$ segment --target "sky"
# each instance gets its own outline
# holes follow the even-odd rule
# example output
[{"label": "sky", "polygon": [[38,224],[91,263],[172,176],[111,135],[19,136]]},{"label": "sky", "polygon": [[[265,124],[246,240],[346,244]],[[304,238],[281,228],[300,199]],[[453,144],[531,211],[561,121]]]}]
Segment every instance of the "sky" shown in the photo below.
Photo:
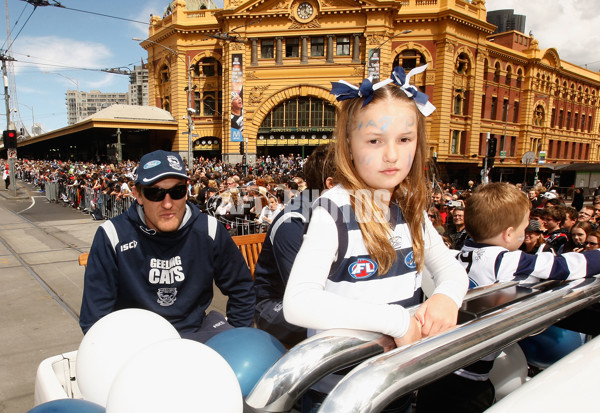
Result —
[{"label": "sky", "polygon": [[[170,0],[104,0],[100,1],[58,0],[65,8],[46,6],[36,8],[22,0],[2,0],[3,17],[0,23],[0,41],[2,50],[8,48],[5,6],[7,1],[12,41],[11,55],[18,61],[13,63],[17,99],[19,104],[17,115],[30,131],[33,120],[41,125],[44,133],[67,126],[65,92],[70,89],[85,91],[96,90],[103,92],[127,92],[129,76],[105,73],[97,70],[105,68],[132,68],[147,59],[147,54],[132,37],[147,38],[150,14],[161,15]],[[600,38],[600,2],[596,0],[486,0],[487,10],[510,9],[526,16],[525,34],[532,32],[542,48],[556,47],[561,59],[598,71],[600,67]],[[0,104],[0,124],[4,130],[6,123],[5,106]]]}]

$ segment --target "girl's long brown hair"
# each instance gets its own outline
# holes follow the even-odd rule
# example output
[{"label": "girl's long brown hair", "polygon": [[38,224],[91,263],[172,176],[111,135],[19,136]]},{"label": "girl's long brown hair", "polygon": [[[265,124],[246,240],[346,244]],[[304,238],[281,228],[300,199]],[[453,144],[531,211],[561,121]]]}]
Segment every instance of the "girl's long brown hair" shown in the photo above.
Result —
[{"label": "girl's long brown hair", "polygon": [[[335,135],[336,139],[335,150],[336,175],[335,180],[350,191],[352,206],[358,219],[363,239],[370,256],[378,263],[380,275],[387,273],[396,259],[397,254],[390,241],[391,231],[388,221],[385,217],[387,212],[372,196],[360,198],[361,211],[357,210],[357,191],[368,189],[373,192],[379,188],[370,188],[359,176],[352,160],[349,143],[354,126],[353,122],[363,103],[363,98],[343,100],[339,109]],[[376,90],[371,105],[380,100],[386,100],[402,102],[398,109],[403,111],[407,102],[415,112],[418,123],[416,152],[411,169],[405,180],[393,191],[391,202],[397,202],[409,227],[412,238],[414,260],[418,272],[422,270],[424,263],[424,242],[423,238],[424,220],[427,203],[426,165],[427,157],[427,148],[425,120],[413,101],[398,87],[390,84]],[[360,216],[377,218],[366,220]]]}]

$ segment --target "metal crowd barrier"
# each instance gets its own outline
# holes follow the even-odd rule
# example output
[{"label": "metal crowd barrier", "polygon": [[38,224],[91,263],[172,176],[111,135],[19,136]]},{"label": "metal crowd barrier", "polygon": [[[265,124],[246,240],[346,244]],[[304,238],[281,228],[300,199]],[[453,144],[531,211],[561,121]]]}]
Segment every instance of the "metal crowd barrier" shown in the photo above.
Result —
[{"label": "metal crowd barrier", "polygon": [[133,197],[127,197],[121,198],[114,195],[106,194],[101,191],[90,188],[79,188],[73,187],[56,182],[49,182],[45,184],[45,195],[49,202],[59,202],[70,206],[79,207],[81,210],[91,214],[96,208],[99,209],[101,214],[104,219],[109,219],[119,215],[129,208],[133,201]]},{"label": "metal crowd barrier", "polygon": [[305,391],[327,374],[355,365],[362,360],[366,360],[347,374],[330,393],[321,406],[319,412],[378,412],[394,400],[422,386],[543,329],[599,300],[600,296],[600,280],[593,278],[568,283],[544,282],[528,288],[510,283],[469,291],[459,315],[459,325],[452,330],[379,355],[383,351],[381,334],[344,330],[325,331],[304,341],[293,348],[266,372],[247,397],[245,413],[262,412],[288,412]]},{"label": "metal crowd barrier", "polygon": [[59,186],[58,182],[47,182],[45,185],[45,195],[48,201],[51,202],[58,202],[59,194]]}]

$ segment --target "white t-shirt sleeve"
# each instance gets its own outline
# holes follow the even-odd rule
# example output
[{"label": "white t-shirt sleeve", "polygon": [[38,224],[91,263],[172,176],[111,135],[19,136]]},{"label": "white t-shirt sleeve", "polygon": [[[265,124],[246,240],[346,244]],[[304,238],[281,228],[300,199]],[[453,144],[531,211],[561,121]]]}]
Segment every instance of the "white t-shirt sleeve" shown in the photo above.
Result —
[{"label": "white t-shirt sleeve", "polygon": [[459,308],[468,289],[469,281],[466,271],[445,245],[442,238],[433,226],[430,220],[426,218],[425,222],[424,243],[424,251],[425,265],[432,277],[435,287],[433,294],[443,294],[449,296],[456,303]]},{"label": "white t-shirt sleeve", "polygon": [[408,329],[410,316],[407,310],[398,305],[368,303],[338,295],[325,290],[328,275],[332,264],[337,257],[338,249],[337,228],[333,219],[325,209],[318,207],[313,211],[310,223],[301,248],[295,260],[285,292],[283,303],[284,316],[288,322],[308,328],[320,330],[342,328],[379,332],[394,337],[402,337]]}]

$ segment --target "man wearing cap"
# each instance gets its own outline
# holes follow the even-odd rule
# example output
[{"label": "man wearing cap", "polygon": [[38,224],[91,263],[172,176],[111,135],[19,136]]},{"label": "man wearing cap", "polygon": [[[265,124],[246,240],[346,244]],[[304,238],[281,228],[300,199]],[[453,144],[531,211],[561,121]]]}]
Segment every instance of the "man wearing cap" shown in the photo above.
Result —
[{"label": "man wearing cap", "polygon": [[[255,297],[252,277],[241,254],[225,228],[213,217],[203,214],[187,200],[187,177],[184,165],[178,154],[160,150],[142,156],[133,193],[136,199],[127,211],[100,226],[93,241],[86,270],[80,320],[80,325],[84,333],[99,319],[108,313],[125,308],[140,308],[155,312],[170,321],[183,337],[203,342],[223,330],[233,327],[250,326],[254,317]],[[215,310],[206,315],[206,310],[213,299],[213,281],[227,298],[227,320]]]}]

